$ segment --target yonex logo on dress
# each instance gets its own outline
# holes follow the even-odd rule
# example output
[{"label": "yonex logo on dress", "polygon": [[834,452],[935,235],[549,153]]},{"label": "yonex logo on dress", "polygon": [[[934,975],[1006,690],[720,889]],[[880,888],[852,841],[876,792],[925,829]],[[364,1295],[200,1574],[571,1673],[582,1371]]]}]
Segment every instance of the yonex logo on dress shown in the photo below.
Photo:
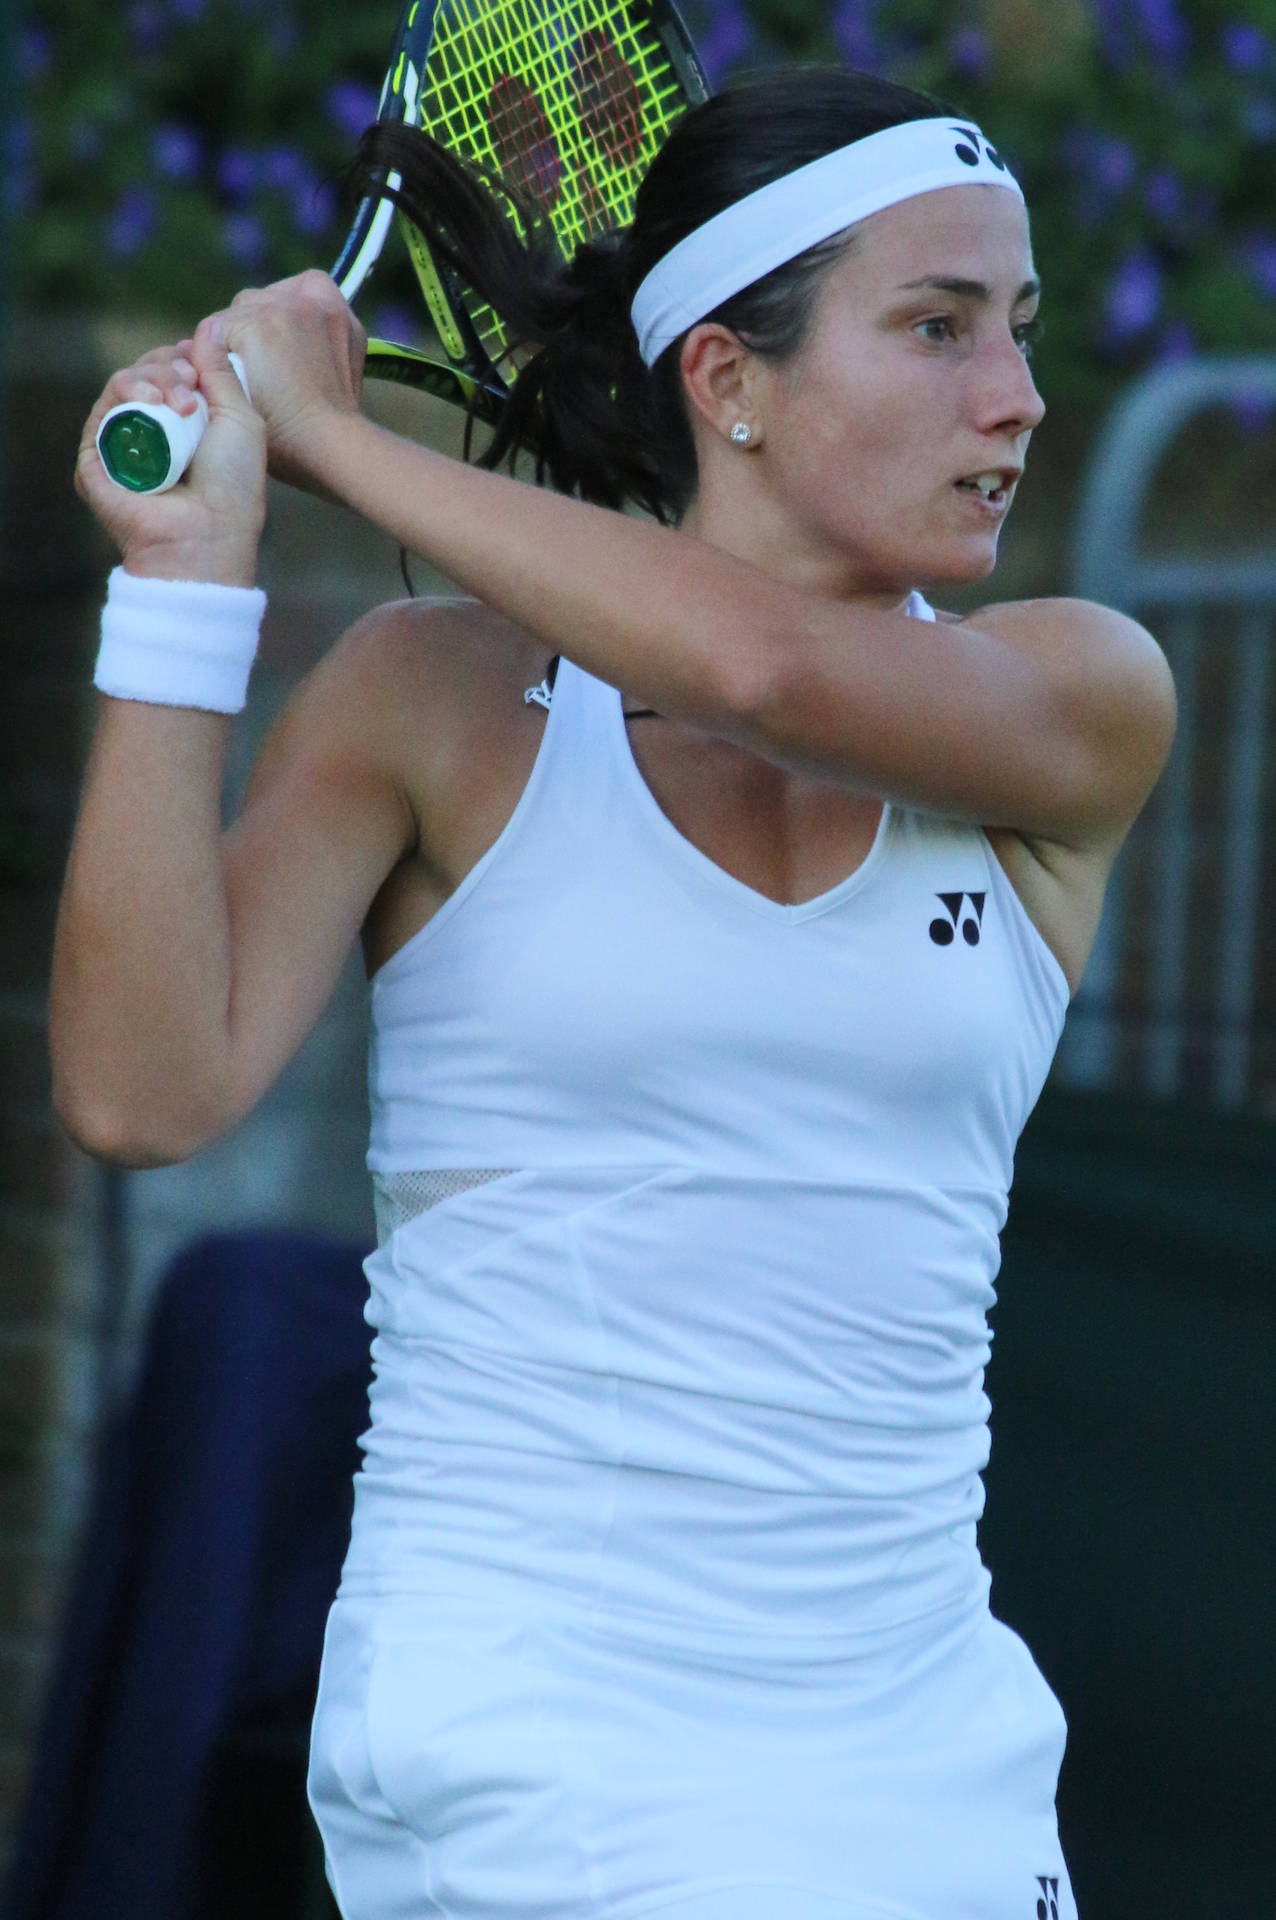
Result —
[{"label": "yonex logo on dress", "polygon": [[[929,931],[931,941],[940,946],[947,946],[953,943],[958,925],[966,943],[972,947],[979,944],[986,893],[982,891],[976,893],[954,892],[942,892],[937,895],[944,906],[947,918],[940,916],[931,921]],[[967,900],[971,904],[968,912],[963,906]]]},{"label": "yonex logo on dress", "polygon": [[1059,1920],[1058,1893],[1059,1877],[1036,1876],[1041,1893],[1037,1900],[1035,1910],[1036,1920]]}]

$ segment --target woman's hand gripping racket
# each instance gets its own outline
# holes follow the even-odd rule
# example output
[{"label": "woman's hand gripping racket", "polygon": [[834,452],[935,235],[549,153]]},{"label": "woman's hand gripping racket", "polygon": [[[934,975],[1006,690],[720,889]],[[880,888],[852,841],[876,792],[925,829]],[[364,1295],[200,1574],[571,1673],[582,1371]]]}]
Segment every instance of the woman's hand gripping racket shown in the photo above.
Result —
[{"label": "woman's hand gripping racket", "polygon": [[[419,126],[485,171],[505,178],[540,204],[566,257],[600,231],[628,223],[639,182],[680,112],[708,96],[708,86],[688,33],[669,0],[406,0],[381,94],[377,119]],[[513,346],[500,318],[434,257],[419,230],[398,215],[417,277],[446,360],[381,338],[367,341],[366,374],[416,386],[491,421],[509,391],[498,365]],[[108,412],[97,429],[98,452],[111,479],[138,493],[174,486],[192,458],[207,420],[206,406],[185,417],[166,406],[124,403]],[[396,212],[391,200],[375,192],[362,199],[331,275],[345,300],[353,303],[378,260]],[[392,172],[383,183],[391,193],[401,184]]]}]

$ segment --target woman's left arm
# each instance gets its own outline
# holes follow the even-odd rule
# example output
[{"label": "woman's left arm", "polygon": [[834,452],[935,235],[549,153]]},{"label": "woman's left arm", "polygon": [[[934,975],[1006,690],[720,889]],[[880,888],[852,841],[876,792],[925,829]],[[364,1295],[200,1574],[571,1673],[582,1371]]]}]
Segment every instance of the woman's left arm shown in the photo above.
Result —
[{"label": "woman's left arm", "polygon": [[390,433],[303,377],[308,328],[316,357],[346,310],[327,275],[307,276],[239,299],[216,323],[247,364],[254,396],[263,395],[276,470],[340,498],[453,580],[595,675],[670,717],[738,744],[777,764],[842,780],[906,805],[1079,846],[1119,833],[1133,819],[1160,771],[1174,730],[1173,688],[1161,651],[1138,624],[1108,609],[1077,601],[1050,600],[987,608],[975,622],[931,623],[807,593],[700,539],[458,463]]}]

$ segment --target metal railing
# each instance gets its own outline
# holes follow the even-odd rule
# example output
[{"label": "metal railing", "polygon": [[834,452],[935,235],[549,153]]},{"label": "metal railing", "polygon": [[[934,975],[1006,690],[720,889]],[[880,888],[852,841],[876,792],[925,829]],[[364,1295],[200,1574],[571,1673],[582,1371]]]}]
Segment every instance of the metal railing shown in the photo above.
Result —
[{"label": "metal railing", "polygon": [[1139,524],[1157,468],[1184,427],[1202,411],[1243,401],[1276,404],[1276,358],[1209,358],[1158,369],[1133,385],[1111,415],[1094,455],[1077,518],[1071,591],[1140,617],[1164,647],[1178,690],[1179,722],[1176,743],[1157,790],[1117,861],[1087,973],[1072,1008],[1057,1071],[1065,1085],[1135,1086],[1167,1096],[1192,1089],[1220,1106],[1238,1107],[1255,1098],[1255,1038],[1264,983],[1260,975],[1264,859],[1271,852],[1265,814],[1265,776],[1272,735],[1269,713],[1276,620],[1276,534],[1266,552],[1178,557],[1141,554]]}]

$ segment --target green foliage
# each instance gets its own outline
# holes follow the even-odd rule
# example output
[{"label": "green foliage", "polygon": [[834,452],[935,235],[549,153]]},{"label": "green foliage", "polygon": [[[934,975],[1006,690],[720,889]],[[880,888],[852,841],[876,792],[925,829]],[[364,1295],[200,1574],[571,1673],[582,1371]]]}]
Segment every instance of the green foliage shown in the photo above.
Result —
[{"label": "green foliage", "polygon": [[[1158,359],[1194,351],[1276,351],[1276,0],[831,0],[689,0],[688,10],[716,82],[773,60],[842,59],[932,91],[984,126],[1022,180],[1030,202],[1047,322],[1037,364],[1050,401],[1090,408],[1132,373]],[[10,174],[18,210],[18,295],[38,307],[149,311],[183,328],[246,284],[332,262],[344,225],[334,185],[378,87],[397,7],[337,5],[337,0],[128,0],[117,10],[74,0],[48,0],[22,34],[27,114],[10,134]],[[384,269],[364,314],[408,285]]]},{"label": "green foliage", "polygon": [[23,39],[29,119],[18,183],[20,297],[37,306],[154,313],[184,326],[229,299],[239,287],[330,262],[342,233],[336,186],[360,126],[372,118],[396,9],[311,5],[304,18],[284,6],[248,0],[129,0],[118,9],[76,0],[48,0],[28,21]]}]

